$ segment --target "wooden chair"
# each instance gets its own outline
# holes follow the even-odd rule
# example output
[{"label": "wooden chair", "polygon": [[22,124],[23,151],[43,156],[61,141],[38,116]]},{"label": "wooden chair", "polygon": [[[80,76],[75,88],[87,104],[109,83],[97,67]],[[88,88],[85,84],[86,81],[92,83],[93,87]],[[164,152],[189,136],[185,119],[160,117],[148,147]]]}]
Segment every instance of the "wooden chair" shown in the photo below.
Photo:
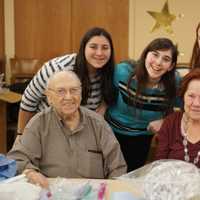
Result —
[{"label": "wooden chair", "polygon": [[[12,91],[23,94],[23,92],[27,85],[29,80],[33,79],[32,78],[38,70],[42,65],[43,63],[41,60],[37,59],[17,58],[10,58],[11,76],[10,84],[9,89]],[[17,123],[19,107],[19,101],[18,103],[12,104],[7,103],[7,151],[8,149],[9,151],[12,146],[16,136],[17,128]]]},{"label": "wooden chair", "polygon": [[11,76],[11,84],[19,82],[22,82],[28,79],[32,79],[32,78],[38,70],[42,65],[43,63],[42,61],[38,59],[20,58],[10,58]]}]

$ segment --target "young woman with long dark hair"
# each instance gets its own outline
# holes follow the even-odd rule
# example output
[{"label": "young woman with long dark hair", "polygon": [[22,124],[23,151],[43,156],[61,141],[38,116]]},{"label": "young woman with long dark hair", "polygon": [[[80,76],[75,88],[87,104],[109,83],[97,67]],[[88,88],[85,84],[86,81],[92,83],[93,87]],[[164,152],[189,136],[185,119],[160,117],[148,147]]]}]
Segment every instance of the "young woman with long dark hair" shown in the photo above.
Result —
[{"label": "young woman with long dark hair", "polygon": [[30,119],[35,113],[40,111],[44,109],[49,106],[46,97],[44,93],[48,80],[55,72],[65,70],[73,70],[77,74],[80,79],[82,83],[82,100],[81,104],[92,110],[94,110],[99,113],[103,115],[106,107],[110,105],[114,102],[114,98],[113,75],[115,63],[114,58],[114,54],[113,43],[110,35],[104,28],[94,27],[85,33],[82,39],[80,44],[80,48],[78,54],[70,54],[55,58],[45,63],[31,81],[24,92],[20,106],[19,116],[18,123],[18,132],[20,135],[23,131],[25,126]]},{"label": "young woman with long dark hair", "polygon": [[178,75],[177,78],[175,70],[176,66],[178,52],[176,47],[172,42],[172,41],[166,38],[159,38],[154,40],[144,49],[138,62],[133,63],[127,62],[123,62],[116,66],[114,76],[114,83],[117,93],[117,99],[115,104],[108,108],[105,116],[112,128],[121,146],[121,148],[128,166],[128,172],[144,165],[149,151],[153,133],[157,133],[161,126],[164,117],[169,113],[173,111],[173,107],[175,103],[176,91],[176,86],[179,81]]}]

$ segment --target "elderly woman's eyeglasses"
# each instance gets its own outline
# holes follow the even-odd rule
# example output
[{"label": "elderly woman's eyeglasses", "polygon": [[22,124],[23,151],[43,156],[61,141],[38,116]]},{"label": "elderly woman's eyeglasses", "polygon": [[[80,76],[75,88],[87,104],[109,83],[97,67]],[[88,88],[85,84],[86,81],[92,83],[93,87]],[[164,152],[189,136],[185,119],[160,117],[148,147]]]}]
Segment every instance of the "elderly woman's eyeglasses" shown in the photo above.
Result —
[{"label": "elderly woman's eyeglasses", "polygon": [[48,88],[48,90],[52,91],[58,95],[60,97],[65,97],[65,95],[69,92],[70,95],[80,95],[81,91],[81,87],[73,87],[68,89],[62,88],[56,89]]}]

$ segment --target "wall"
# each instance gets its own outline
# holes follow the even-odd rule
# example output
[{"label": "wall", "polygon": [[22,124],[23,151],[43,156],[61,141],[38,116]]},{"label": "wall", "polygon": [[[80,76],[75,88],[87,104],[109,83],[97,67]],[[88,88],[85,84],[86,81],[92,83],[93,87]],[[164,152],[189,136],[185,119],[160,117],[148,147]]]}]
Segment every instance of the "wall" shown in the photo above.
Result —
[{"label": "wall", "polygon": [[4,59],[5,54],[4,56],[5,52],[4,39],[4,4],[3,0],[0,0],[0,73],[5,72],[4,63],[4,62],[5,57]]},{"label": "wall", "polygon": [[9,82],[10,78],[10,71],[9,62],[9,58],[13,57],[15,52],[14,37],[15,32],[14,31],[14,15],[13,0],[4,0],[4,12],[5,16],[4,20],[5,28],[5,47],[6,65],[6,81]]},{"label": "wall", "polygon": [[[190,1],[186,0],[168,0],[169,12],[172,14],[176,15],[177,19],[172,23],[172,28],[175,34],[170,34],[166,33],[163,29],[159,29],[152,33],[150,32],[152,28],[155,24],[155,20],[147,13],[148,9],[150,11],[160,12],[165,4],[166,0],[147,0],[149,1],[143,0],[130,0],[130,7],[129,9],[132,16],[130,14],[130,20],[129,24],[130,28],[129,37],[129,52],[129,56],[133,58],[138,58],[141,52],[146,45],[153,39],[157,37],[168,37],[172,39],[178,46],[179,50],[181,53],[179,57],[179,62],[184,62],[188,63],[189,62],[195,37],[195,30],[198,23],[200,19],[199,15],[200,1],[198,0],[194,0]],[[179,17],[182,13],[185,17]]]}]

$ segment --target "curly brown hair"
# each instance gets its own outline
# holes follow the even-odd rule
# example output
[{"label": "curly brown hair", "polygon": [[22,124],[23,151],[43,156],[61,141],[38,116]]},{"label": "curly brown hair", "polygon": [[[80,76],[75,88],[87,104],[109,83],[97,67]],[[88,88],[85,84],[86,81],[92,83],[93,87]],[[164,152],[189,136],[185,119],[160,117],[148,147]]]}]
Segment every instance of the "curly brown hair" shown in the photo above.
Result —
[{"label": "curly brown hair", "polygon": [[200,68],[194,68],[196,69],[192,69],[189,73],[184,76],[181,82],[181,84],[179,92],[179,96],[183,99],[188,87],[189,83],[193,80],[200,80]]}]

